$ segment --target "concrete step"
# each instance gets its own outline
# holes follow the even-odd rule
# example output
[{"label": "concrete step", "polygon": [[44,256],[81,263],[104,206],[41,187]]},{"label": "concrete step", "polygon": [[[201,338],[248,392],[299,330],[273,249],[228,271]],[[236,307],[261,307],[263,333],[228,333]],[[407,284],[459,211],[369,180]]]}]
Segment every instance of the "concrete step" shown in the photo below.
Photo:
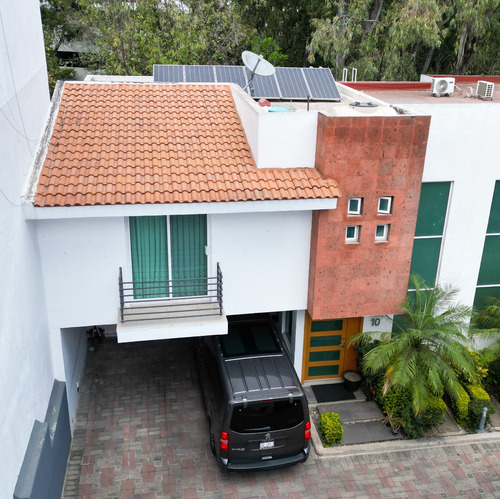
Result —
[{"label": "concrete step", "polygon": [[339,414],[341,423],[367,422],[374,421],[381,421],[384,417],[375,401],[365,401],[361,403],[358,401],[345,401],[341,402],[336,402],[318,405],[318,411],[321,415],[326,412],[334,412]]}]

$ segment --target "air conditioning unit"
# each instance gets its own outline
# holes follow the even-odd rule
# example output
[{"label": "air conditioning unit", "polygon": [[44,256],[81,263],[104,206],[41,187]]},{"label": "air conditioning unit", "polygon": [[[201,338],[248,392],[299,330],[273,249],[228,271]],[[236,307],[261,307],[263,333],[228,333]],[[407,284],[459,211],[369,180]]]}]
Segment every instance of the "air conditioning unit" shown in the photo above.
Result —
[{"label": "air conditioning unit", "polygon": [[480,98],[484,100],[493,100],[494,87],[494,83],[489,82],[485,81],[478,81],[477,84],[476,93],[476,97]]},{"label": "air conditioning unit", "polygon": [[436,96],[446,95],[451,96],[454,91],[455,82],[455,78],[449,77],[444,78],[432,78],[431,89],[431,95]]}]

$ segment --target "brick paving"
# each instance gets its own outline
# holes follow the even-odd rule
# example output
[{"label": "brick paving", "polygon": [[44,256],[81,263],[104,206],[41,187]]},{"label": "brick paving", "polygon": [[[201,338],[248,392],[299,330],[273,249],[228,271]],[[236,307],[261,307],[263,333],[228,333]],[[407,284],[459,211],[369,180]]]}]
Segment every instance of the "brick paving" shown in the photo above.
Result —
[{"label": "brick paving", "polygon": [[83,499],[121,498],[125,499],[182,498],[292,498],[314,497],[337,498],[444,498],[449,497],[482,498],[500,497],[500,440],[498,432],[483,440],[462,438],[443,446],[422,446],[408,450],[392,450],[388,441],[386,449],[378,453],[319,457],[313,450],[310,458],[304,465],[264,472],[227,473],[219,469],[209,450],[208,431],[191,344],[189,340],[120,344],[105,342],[95,354],[89,352],[85,377],[83,381],[63,497]]}]

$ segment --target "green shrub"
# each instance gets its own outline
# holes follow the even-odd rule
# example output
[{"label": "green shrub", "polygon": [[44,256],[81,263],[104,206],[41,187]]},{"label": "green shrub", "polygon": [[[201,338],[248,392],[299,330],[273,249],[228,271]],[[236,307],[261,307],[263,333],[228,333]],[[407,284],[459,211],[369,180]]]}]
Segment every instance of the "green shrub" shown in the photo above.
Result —
[{"label": "green shrub", "polygon": [[438,397],[431,397],[425,410],[418,415],[415,415],[410,405],[405,406],[400,416],[406,421],[403,427],[403,431],[409,438],[419,438],[424,435],[424,431],[439,424],[445,412],[447,407],[443,400]]},{"label": "green shrub", "polygon": [[419,419],[415,415],[410,405],[408,405],[402,410],[401,417],[404,419],[405,423],[403,427],[403,433],[407,436],[411,438],[418,438],[422,437],[424,433],[424,429]]},{"label": "green shrub", "polygon": [[383,380],[380,380],[379,384],[375,387],[376,391],[375,399],[381,408],[384,414],[391,414],[396,417],[399,417],[406,406],[411,405],[411,398],[408,390],[398,389],[390,389],[387,393],[383,394]]},{"label": "green shrub", "polygon": [[470,395],[470,399],[468,410],[468,429],[473,430],[478,428],[483,411],[483,406],[488,409],[486,420],[486,424],[491,424],[491,414],[496,413],[491,403],[489,394],[479,385],[466,385],[466,389]]},{"label": "green shrub", "polygon": [[468,427],[469,414],[468,410],[469,406],[470,398],[468,394],[460,384],[459,395],[458,400],[451,400],[451,406],[456,422],[460,425],[464,427]]},{"label": "green shrub", "polygon": [[358,355],[356,359],[359,371],[363,373],[363,378],[361,388],[366,396],[367,400],[373,400],[375,396],[370,389],[371,388],[375,389],[383,379],[383,372],[371,373],[363,369],[363,358],[368,352],[380,344],[380,340],[373,339],[362,343],[355,343],[354,348]]},{"label": "green shrub", "polygon": [[466,385],[466,389],[471,399],[486,401],[490,402],[490,397],[488,393],[479,385]]},{"label": "green shrub", "polygon": [[437,397],[432,397],[429,401],[427,406],[425,410],[418,416],[421,421],[422,426],[426,429],[434,427],[438,425],[441,421],[446,411],[447,407],[445,403],[441,398]]},{"label": "green shrub", "polygon": [[340,422],[339,414],[330,412],[328,413],[324,413],[320,415],[320,432],[322,436],[325,447],[329,447],[335,444],[341,443],[343,436],[343,428]]},{"label": "green shrub", "polygon": [[488,389],[488,391],[498,399],[500,398],[500,358],[498,358],[489,363],[487,375],[485,379],[485,383]]},{"label": "green shrub", "polygon": [[469,418],[468,429],[473,431],[479,427],[480,421],[483,413],[483,409],[485,406],[488,410],[486,418],[486,424],[491,424],[491,414],[495,412],[494,408],[489,401],[477,399],[472,399],[469,404]]}]

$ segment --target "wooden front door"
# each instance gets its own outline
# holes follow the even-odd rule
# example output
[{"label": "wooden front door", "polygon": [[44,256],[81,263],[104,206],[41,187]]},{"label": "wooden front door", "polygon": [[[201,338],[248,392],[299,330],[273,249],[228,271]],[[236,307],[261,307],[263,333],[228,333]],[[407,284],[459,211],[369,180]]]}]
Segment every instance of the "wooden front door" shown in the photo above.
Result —
[{"label": "wooden front door", "polygon": [[347,347],[347,341],[361,330],[361,318],[324,320],[320,321],[312,321],[308,313],[306,313],[304,344],[303,370],[302,381],[309,380],[341,377],[345,370],[357,369],[356,360],[356,353],[353,347]]}]

